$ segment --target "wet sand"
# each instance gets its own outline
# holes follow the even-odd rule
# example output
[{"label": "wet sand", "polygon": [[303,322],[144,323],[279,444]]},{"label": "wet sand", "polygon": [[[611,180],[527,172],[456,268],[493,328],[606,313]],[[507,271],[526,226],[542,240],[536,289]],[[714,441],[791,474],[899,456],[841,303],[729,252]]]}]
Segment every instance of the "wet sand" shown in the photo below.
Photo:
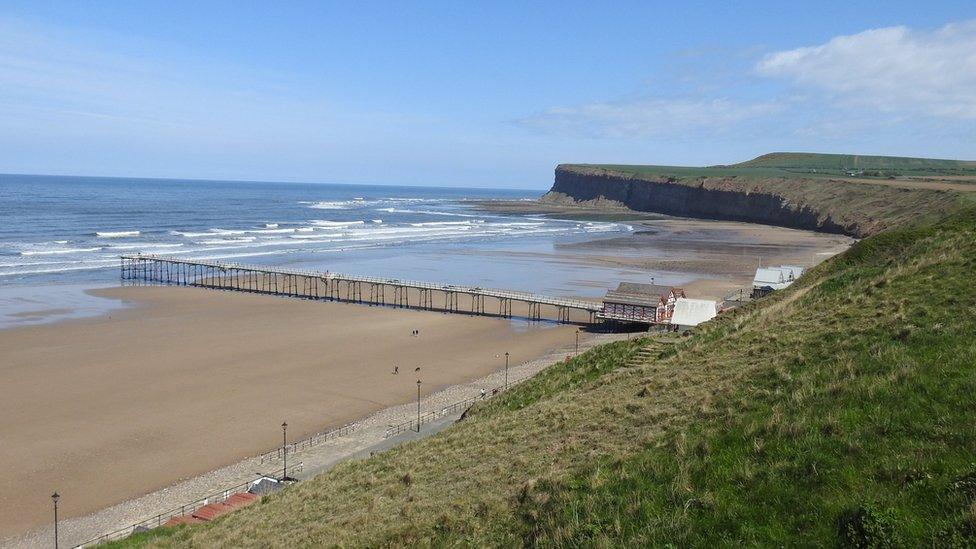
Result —
[{"label": "wet sand", "polygon": [[746,223],[670,218],[659,220],[641,221],[635,224],[635,233],[626,237],[599,239],[560,247],[559,253],[580,255],[581,260],[605,266],[640,269],[648,272],[648,277],[686,278],[688,282],[681,284],[688,297],[721,300],[740,289],[749,292],[757,266],[797,265],[809,268],[847,249],[855,241],[850,237]]},{"label": "wet sand", "polygon": [[[575,326],[533,325],[501,319],[300,300],[193,288],[131,287],[99,291],[104,295],[135,302],[135,307],[95,318],[0,331],[0,376],[4,380],[0,416],[3,466],[0,470],[0,539],[50,521],[50,492],[62,493],[60,509],[63,517],[80,516],[280,445],[282,421],[288,421],[290,439],[355,420],[374,411],[416,399],[416,380],[423,379],[423,394],[484,375],[503,367],[499,353],[510,352],[514,363],[532,359],[572,340]],[[400,375],[391,373],[398,364]]]}]

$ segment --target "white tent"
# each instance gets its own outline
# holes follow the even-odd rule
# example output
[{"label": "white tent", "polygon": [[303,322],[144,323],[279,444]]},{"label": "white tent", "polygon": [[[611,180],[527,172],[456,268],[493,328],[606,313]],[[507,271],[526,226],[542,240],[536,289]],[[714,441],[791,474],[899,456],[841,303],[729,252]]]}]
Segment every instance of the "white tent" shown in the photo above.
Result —
[{"label": "white tent", "polygon": [[674,311],[671,320],[671,324],[681,327],[693,327],[699,324],[715,317],[718,312],[718,303],[714,301],[697,299],[680,298],[675,302]]},{"label": "white tent", "polygon": [[804,268],[797,266],[787,266],[758,268],[755,275],[753,285],[754,288],[763,288],[767,287],[776,290],[786,288],[802,275]]}]

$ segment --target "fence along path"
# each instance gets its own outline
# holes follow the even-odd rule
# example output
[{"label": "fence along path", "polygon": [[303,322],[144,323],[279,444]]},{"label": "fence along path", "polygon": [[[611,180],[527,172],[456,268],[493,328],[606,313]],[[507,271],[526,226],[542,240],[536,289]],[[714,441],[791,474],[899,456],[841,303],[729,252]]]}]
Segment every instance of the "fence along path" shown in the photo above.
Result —
[{"label": "fence along path", "polygon": [[465,412],[469,408],[477,402],[489,399],[500,394],[504,391],[534,376],[533,374],[510,380],[507,388],[503,385],[485,391],[484,396],[472,396],[449,404],[437,410],[422,412],[420,416],[401,423],[388,425],[384,435],[384,439],[409,431],[419,431],[421,426],[434,421],[442,417]]},{"label": "fence along path", "polygon": [[[254,481],[247,481],[180,505],[146,519],[131,524],[122,528],[104,534],[74,546],[73,549],[81,549],[94,546],[103,543],[123,539],[132,534],[162,526],[171,518],[191,515],[199,508],[209,504],[224,502],[233,495],[248,491]],[[288,467],[289,474],[301,472],[305,466],[301,461]],[[278,478],[276,473],[270,473],[266,475],[256,475],[256,479],[265,476]],[[283,478],[285,470],[281,469]]]},{"label": "fence along path", "polygon": [[[309,299],[341,301],[414,308],[447,312],[512,317],[512,302],[527,306],[529,320],[543,320],[543,306],[557,318],[550,319],[568,323],[573,312],[586,314],[589,323],[596,323],[596,313],[602,310],[602,304],[578,299],[555,297],[516,291],[345,274],[185,259],[166,256],[138,254],[121,256],[121,280],[140,283],[191,286],[269,294]],[[486,312],[485,298],[497,301],[498,313]],[[468,307],[462,309],[460,297],[465,295]],[[434,302],[435,294],[442,299],[436,307]]]},{"label": "fence along path", "polygon": [[260,457],[260,463],[264,464],[268,462],[282,459],[284,454],[293,454],[297,452],[336,438],[347,435],[360,429],[361,425],[358,421],[333,429],[314,434],[300,440],[264,453]]}]

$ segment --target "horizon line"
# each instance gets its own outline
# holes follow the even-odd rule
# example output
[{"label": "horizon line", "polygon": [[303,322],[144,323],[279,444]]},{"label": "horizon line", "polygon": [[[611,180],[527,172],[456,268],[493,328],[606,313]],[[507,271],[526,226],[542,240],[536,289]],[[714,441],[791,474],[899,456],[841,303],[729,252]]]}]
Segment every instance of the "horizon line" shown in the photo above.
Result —
[{"label": "horizon line", "polygon": [[173,181],[215,183],[234,183],[253,184],[258,183],[281,184],[316,185],[333,185],[359,187],[410,187],[426,189],[484,190],[511,191],[546,191],[545,187],[534,188],[506,187],[469,187],[446,185],[428,185],[403,183],[399,184],[385,183],[339,182],[298,180],[270,180],[248,179],[216,179],[193,177],[186,178],[178,177],[163,177],[141,176],[60,174],[18,173],[0,172],[0,177],[34,177],[55,178],[141,180],[150,181]]}]

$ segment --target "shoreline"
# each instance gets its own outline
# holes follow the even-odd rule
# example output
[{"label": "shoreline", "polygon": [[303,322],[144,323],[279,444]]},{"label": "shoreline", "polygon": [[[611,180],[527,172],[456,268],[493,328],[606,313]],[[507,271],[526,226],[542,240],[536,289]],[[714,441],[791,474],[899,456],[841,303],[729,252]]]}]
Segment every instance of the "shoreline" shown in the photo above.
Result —
[{"label": "shoreline", "polygon": [[[749,286],[757,265],[794,264],[809,267],[846,249],[854,240],[848,237],[758,224],[673,217],[614,208],[521,201],[471,201],[483,211],[536,215],[578,221],[610,221],[630,224],[634,231],[625,235],[597,235],[525,247],[519,240],[474,246],[458,243],[447,252],[425,249],[418,250],[420,276],[399,277],[433,282],[456,283],[423,275],[439,265],[450,265],[453,259],[470,262],[473,268],[487,261],[503,265],[484,277],[501,277],[485,283],[485,287],[509,288],[550,295],[597,300],[617,281],[644,281],[654,276],[659,283],[680,286],[702,298],[720,299],[736,289]],[[57,283],[11,286],[0,292],[0,331],[83,320],[106,314],[121,314],[127,305],[99,292],[118,286],[114,276],[102,282],[78,283]],[[559,274],[559,283],[548,282],[546,289],[530,287],[515,288],[510,273],[540,266]],[[46,302],[25,308],[13,305],[21,298],[49,294]],[[328,270],[325,266],[298,262],[285,268]],[[371,274],[371,267],[348,271],[358,274]],[[479,285],[476,279],[461,282]],[[64,315],[51,314],[59,309]]]}]

